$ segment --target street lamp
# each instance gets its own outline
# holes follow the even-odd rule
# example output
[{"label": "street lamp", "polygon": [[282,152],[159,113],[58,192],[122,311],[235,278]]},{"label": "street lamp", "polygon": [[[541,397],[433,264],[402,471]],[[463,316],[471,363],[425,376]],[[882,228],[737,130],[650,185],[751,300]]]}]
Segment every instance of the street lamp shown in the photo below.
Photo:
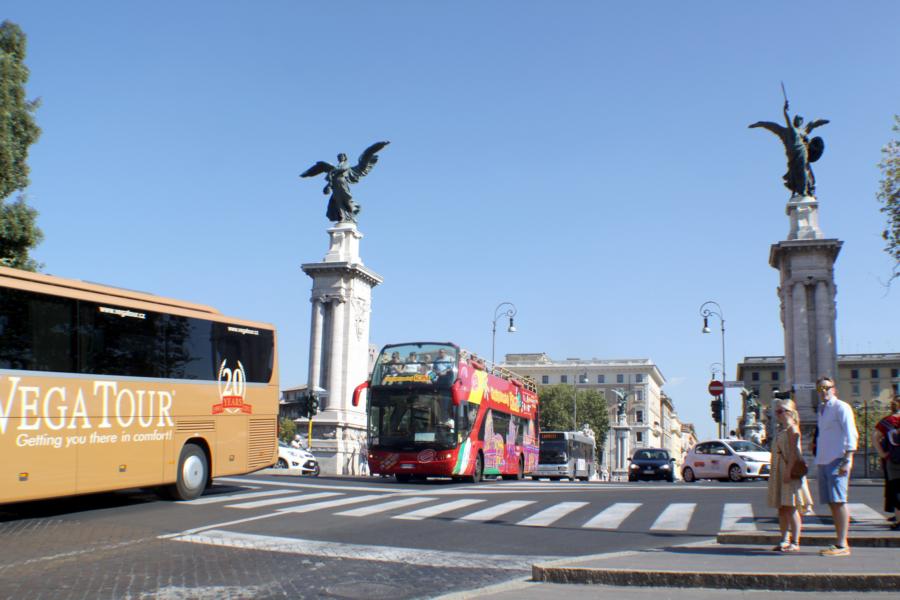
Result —
[{"label": "street lamp", "polygon": [[[492,324],[492,352],[491,359],[492,367],[495,362],[495,346],[496,328],[497,322],[501,317],[506,316],[509,318],[509,324],[506,332],[512,333],[516,332],[513,319],[517,312],[515,305],[510,302],[502,302],[496,307]],[[509,307],[505,311],[501,310],[505,307]]]},{"label": "street lamp", "polygon": [[[707,301],[700,306],[700,314],[703,318],[703,333],[710,333],[711,331],[708,325],[708,320],[710,316],[715,316],[719,318],[721,327],[721,343],[722,353],[721,370],[723,385],[726,379],[725,340],[725,319],[720,305],[713,301]],[[726,389],[723,389],[721,398],[722,402],[722,423],[720,423],[720,433],[721,437],[725,437],[724,433],[727,433],[728,423],[728,408],[726,397]]]}]

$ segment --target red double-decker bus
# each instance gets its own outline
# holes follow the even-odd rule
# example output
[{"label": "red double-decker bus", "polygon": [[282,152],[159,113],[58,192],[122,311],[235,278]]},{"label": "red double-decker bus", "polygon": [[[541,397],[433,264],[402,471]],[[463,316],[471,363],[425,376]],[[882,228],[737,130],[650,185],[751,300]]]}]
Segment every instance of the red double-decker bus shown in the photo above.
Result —
[{"label": "red double-decker bus", "polygon": [[497,475],[507,479],[522,479],[536,468],[539,454],[538,397],[533,382],[491,365],[451,343],[414,342],[384,346],[378,358],[370,380],[357,387],[353,396],[353,404],[358,405],[361,392],[367,388],[368,442],[368,463],[371,474],[394,475],[399,483],[415,478],[437,476],[477,482],[487,475]]}]

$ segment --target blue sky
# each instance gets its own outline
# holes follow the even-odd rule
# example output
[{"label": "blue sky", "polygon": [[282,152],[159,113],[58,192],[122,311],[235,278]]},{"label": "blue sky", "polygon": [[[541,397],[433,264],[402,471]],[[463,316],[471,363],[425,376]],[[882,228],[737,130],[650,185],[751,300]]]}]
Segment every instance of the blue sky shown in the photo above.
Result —
[{"label": "blue sky", "polygon": [[796,113],[832,121],[820,131],[827,149],[815,168],[823,232],[845,242],[836,266],[839,353],[900,351],[899,289],[885,290],[892,263],[882,249],[877,164],[900,104],[897,2],[286,2],[45,2],[6,0],[2,16],[19,24],[28,35],[29,97],[43,99],[37,117],[44,134],[31,150],[29,198],[47,238],[34,254],[48,273],[127,287],[215,306],[228,315],[274,323],[278,330],[282,387],[306,383],[310,281],[299,265],[322,259],[328,247],[322,183],[296,177],[309,165],[343,151],[353,157],[374,140],[391,140],[371,174],[356,186],[364,263],[386,279],[373,293],[372,343],[381,344],[415,339],[448,340],[489,356],[494,306],[505,300],[517,305],[517,334],[498,333],[497,352],[547,352],[551,357],[650,358],[659,365],[680,416],[706,437],[714,432],[706,389],[710,364],[720,360],[719,335],[701,335],[700,304],[715,299],[725,314],[729,379],[743,356],[783,354],[776,271],[768,266],[769,246],[787,236],[784,150],[775,136],[747,124],[780,118],[782,79]]}]

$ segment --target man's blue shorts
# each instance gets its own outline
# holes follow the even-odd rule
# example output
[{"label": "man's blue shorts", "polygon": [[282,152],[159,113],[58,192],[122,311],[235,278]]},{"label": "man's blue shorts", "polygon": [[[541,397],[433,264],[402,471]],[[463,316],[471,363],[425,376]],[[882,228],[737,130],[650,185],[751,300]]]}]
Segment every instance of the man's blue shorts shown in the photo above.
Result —
[{"label": "man's blue shorts", "polygon": [[838,470],[843,458],[839,458],[827,464],[817,466],[818,484],[819,494],[821,503],[846,503],[848,496],[848,487],[849,473],[844,475],[838,475]]}]

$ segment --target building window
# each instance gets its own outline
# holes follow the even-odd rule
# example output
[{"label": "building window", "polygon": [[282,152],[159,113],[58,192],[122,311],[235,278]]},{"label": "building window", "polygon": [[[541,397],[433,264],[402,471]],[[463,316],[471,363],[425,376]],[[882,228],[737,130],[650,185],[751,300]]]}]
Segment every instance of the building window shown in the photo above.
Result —
[{"label": "building window", "polygon": [[777,371],[773,371],[771,374],[771,380],[774,381],[779,381],[779,372]]},{"label": "building window", "polygon": [[636,432],[636,442],[641,443],[643,442],[643,432]]},{"label": "building window", "polygon": [[603,374],[598,374],[597,377],[597,382],[598,384],[602,384],[605,383],[605,375]]},{"label": "building window", "polygon": [[879,396],[880,394],[880,384],[877,382],[873,382],[871,385],[871,396],[874,398]]},{"label": "building window", "polygon": [[857,369],[851,369],[850,374],[850,378],[853,379],[859,379],[859,370]]},{"label": "building window", "polygon": [[879,370],[877,369],[871,369],[870,374],[871,378],[874,379],[878,379],[879,377]]},{"label": "building window", "polygon": [[896,368],[892,368],[891,371],[891,378],[896,378],[900,377],[900,369]]},{"label": "building window", "polygon": [[616,377],[616,382],[619,383],[624,383],[624,374],[617,374]]},{"label": "building window", "polygon": [[895,383],[893,384],[894,394],[900,394],[900,383]]},{"label": "building window", "polygon": [[759,372],[751,372],[751,381],[758,381],[760,380],[760,376]]},{"label": "building window", "polygon": [[760,392],[760,390],[759,386],[752,386],[751,389],[752,392],[758,396]]},{"label": "building window", "polygon": [[542,375],[541,380],[542,384],[549,384],[549,375]]},{"label": "building window", "polygon": [[852,383],[851,386],[851,393],[853,397],[859,397],[860,395],[860,387],[859,383]]},{"label": "building window", "polygon": [[643,383],[643,374],[636,374],[635,378],[635,382],[638,383]]},{"label": "building window", "polygon": [[636,390],[635,395],[637,403],[638,402],[643,402],[643,390],[638,389],[640,390]]},{"label": "building window", "polygon": [[567,383],[567,375],[561,375],[560,378],[560,382],[563,383]]},{"label": "building window", "polygon": [[636,413],[636,422],[639,423],[643,423],[643,411],[641,410],[637,410]]}]

